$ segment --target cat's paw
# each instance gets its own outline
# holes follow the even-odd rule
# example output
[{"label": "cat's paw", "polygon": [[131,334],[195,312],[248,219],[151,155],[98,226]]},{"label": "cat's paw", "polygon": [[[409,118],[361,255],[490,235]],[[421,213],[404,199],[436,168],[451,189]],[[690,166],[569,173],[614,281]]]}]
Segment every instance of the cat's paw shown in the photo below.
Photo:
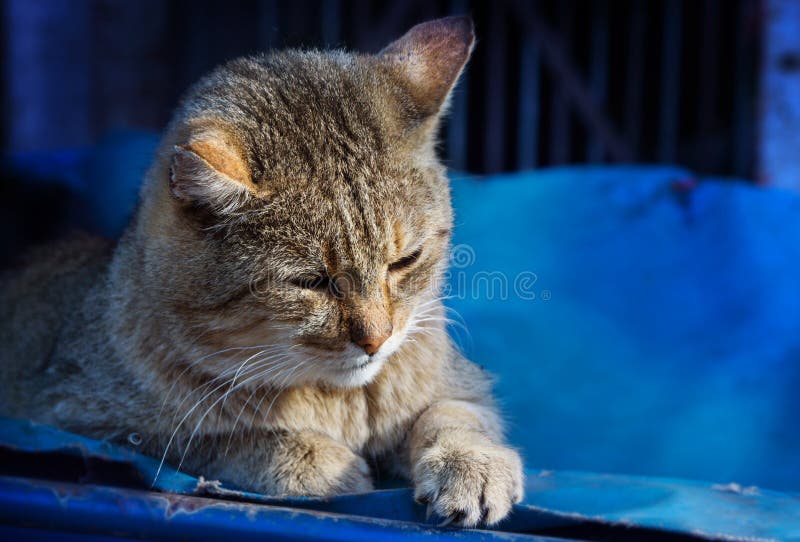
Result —
[{"label": "cat's paw", "polygon": [[271,470],[279,493],[283,495],[328,497],[341,494],[366,492],[373,489],[369,466],[362,457],[336,441],[323,435],[306,435],[290,439],[281,446],[279,457],[273,460]]},{"label": "cat's paw", "polygon": [[523,472],[520,457],[514,450],[488,443],[470,445],[441,444],[433,446],[422,455],[413,469],[415,488],[415,499],[421,503],[427,503],[430,511],[445,519],[445,524],[451,523],[467,527],[473,527],[479,524],[494,525],[507,516],[514,504],[521,501],[523,494]]}]

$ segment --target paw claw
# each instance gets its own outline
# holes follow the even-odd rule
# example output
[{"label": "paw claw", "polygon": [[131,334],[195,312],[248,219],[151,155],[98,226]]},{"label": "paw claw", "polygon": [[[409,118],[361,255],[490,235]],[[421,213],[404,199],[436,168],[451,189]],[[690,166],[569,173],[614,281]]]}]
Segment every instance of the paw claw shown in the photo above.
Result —
[{"label": "paw claw", "polygon": [[520,499],[523,480],[521,462],[513,450],[490,444],[468,446],[437,446],[428,450],[414,467],[414,477],[419,499],[427,499],[426,520],[435,512],[438,516],[446,518],[439,526],[454,524],[466,527],[474,527],[480,524],[491,525],[496,524],[508,515],[514,504]]}]

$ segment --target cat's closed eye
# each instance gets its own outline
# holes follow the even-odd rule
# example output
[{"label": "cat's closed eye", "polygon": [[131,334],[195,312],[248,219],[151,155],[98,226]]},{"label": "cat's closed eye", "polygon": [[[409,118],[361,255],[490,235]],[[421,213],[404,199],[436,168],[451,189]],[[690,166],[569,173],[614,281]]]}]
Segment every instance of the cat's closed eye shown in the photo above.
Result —
[{"label": "cat's closed eye", "polygon": [[330,277],[326,274],[321,272],[314,275],[308,275],[291,279],[288,282],[294,286],[305,289],[322,291],[330,289],[331,285]]},{"label": "cat's closed eye", "polygon": [[419,258],[422,252],[422,248],[419,248],[410,254],[390,264],[388,267],[389,272],[394,272],[406,269],[412,266]]}]

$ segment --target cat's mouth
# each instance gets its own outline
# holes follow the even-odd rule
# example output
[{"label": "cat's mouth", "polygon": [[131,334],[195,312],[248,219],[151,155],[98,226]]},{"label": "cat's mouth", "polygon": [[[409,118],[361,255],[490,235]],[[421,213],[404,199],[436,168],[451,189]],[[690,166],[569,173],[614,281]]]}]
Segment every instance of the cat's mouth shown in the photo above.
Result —
[{"label": "cat's mouth", "polygon": [[365,360],[357,362],[357,364],[351,367],[350,366],[350,370],[355,371],[365,368],[376,360],[372,357],[368,356]]},{"label": "cat's mouth", "polygon": [[345,371],[358,371],[364,369],[376,361],[377,361],[378,357],[376,356],[363,355],[363,354],[352,360],[344,367]]},{"label": "cat's mouth", "polygon": [[315,364],[317,371],[313,379],[338,387],[352,388],[365,385],[373,380],[396,349],[395,345],[390,342],[398,341],[400,337],[393,337],[378,351],[370,356],[361,348],[351,343],[346,344],[342,350],[321,352],[317,350],[309,353],[316,360],[323,361]]}]

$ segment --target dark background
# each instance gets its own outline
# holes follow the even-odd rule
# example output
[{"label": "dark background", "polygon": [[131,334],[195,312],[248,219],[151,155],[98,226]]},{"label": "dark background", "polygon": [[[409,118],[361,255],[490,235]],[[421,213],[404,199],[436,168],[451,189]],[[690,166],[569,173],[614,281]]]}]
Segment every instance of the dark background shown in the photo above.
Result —
[{"label": "dark background", "polygon": [[2,151],[10,152],[91,146],[113,129],[130,128],[160,131],[182,92],[203,74],[226,59],[279,47],[344,47],[374,53],[417,22],[452,13],[471,13],[476,20],[478,44],[466,77],[456,94],[451,121],[444,134],[443,152],[452,167],[477,172],[496,172],[568,163],[635,162],[678,163],[700,173],[754,178],[758,66],[762,4],[756,0],[637,0],[443,1],[295,0],[291,1],[225,0],[3,0],[3,18]]}]

